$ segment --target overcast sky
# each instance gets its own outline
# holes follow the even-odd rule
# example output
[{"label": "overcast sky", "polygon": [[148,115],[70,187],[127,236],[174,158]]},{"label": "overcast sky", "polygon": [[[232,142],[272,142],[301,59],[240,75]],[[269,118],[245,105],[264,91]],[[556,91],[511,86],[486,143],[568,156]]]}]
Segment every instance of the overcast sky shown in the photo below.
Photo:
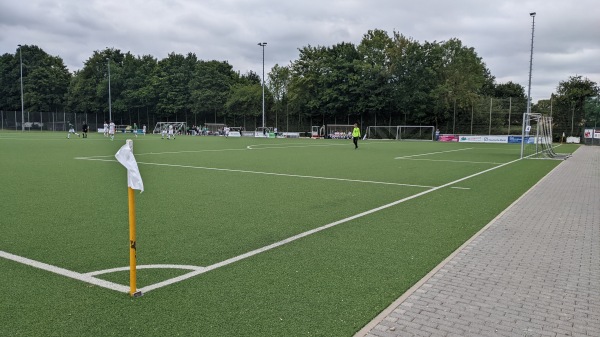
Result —
[{"label": "overcast sky", "polygon": [[452,1],[434,0],[401,1],[397,0],[299,0],[295,1],[277,0],[197,0],[36,0],[20,1],[0,0],[0,54],[18,52],[17,44],[36,45],[49,54],[61,57],[71,72],[80,69],[94,51],[112,47],[139,56],[149,54],[161,60],[172,52],[182,54],[195,53],[199,59],[226,61],[243,74],[251,70],[262,75],[262,48],[256,44],[265,41],[265,74],[276,64],[287,65],[298,58],[298,48],[306,46],[330,46],[342,42],[358,44],[367,30],[382,29],[390,35],[395,31],[420,42],[444,41],[453,38],[461,40],[464,46],[473,47],[499,83],[514,82],[522,85],[527,93],[532,27],[530,12],[536,12],[531,95],[533,101],[550,97],[560,82],[568,80],[570,76],[580,75],[600,84],[600,7],[597,0],[456,0]]}]

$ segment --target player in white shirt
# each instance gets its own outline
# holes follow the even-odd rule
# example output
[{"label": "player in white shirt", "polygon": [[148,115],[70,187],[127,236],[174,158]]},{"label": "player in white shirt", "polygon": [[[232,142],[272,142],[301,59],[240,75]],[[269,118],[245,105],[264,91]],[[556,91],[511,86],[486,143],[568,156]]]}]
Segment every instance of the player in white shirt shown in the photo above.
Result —
[{"label": "player in white shirt", "polygon": [[174,132],[173,128],[173,125],[169,124],[168,129],[168,134],[167,139],[170,139],[172,136],[174,140],[175,138],[175,136],[173,130]]},{"label": "player in white shirt", "polygon": [[167,133],[167,127],[165,126],[163,126],[161,132],[161,139],[164,139]]},{"label": "player in white shirt", "polygon": [[108,131],[111,141],[114,140],[115,132],[115,127],[116,127],[113,121],[111,121],[108,128]]},{"label": "player in white shirt", "polygon": [[79,134],[75,132],[74,127],[70,122],[69,125],[69,129],[68,133],[67,138],[70,139],[70,134],[72,134],[72,133],[78,136],[79,137],[80,135]]},{"label": "player in white shirt", "polygon": [[108,137],[108,128],[109,126],[107,122],[105,120],[104,125],[103,131],[104,137]]},{"label": "player in white shirt", "polygon": [[142,131],[142,132],[145,137],[146,133],[146,126],[147,125],[143,124]]}]

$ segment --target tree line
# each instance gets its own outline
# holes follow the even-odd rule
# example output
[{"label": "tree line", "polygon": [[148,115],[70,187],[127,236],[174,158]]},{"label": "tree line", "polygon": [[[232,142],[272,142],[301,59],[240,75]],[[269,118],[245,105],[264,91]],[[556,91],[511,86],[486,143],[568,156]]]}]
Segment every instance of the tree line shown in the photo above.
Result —
[{"label": "tree line", "polygon": [[[306,126],[329,124],[396,125],[430,125],[438,127],[445,133],[466,133],[467,119],[473,126],[474,110],[485,109],[488,101],[503,106],[486,123],[518,129],[521,122],[518,116],[525,112],[527,98],[523,86],[511,82],[499,84],[473,48],[465,46],[456,37],[447,41],[420,42],[396,32],[390,34],[382,30],[369,30],[358,45],[343,42],[330,46],[306,46],[299,48],[299,57],[288,65],[274,65],[265,78],[265,112],[268,126],[278,126],[280,130],[305,131]],[[14,53],[0,56],[0,111],[21,111],[20,65],[22,59],[24,104],[26,111],[51,112],[100,113],[108,119],[109,99],[112,118],[130,120],[132,115],[153,115],[153,120],[170,121],[190,119],[201,124],[208,122],[221,123],[253,129],[262,123],[262,78],[253,71],[241,75],[226,61],[202,60],[192,53],[185,55],[173,53],[160,60],[151,55],[138,56],[112,48],[95,51],[80,70],[70,73],[60,57],[49,55],[37,46],[24,45]],[[557,91],[551,98],[532,105],[532,111],[553,115],[555,133],[577,129],[597,120],[599,87],[595,82],[581,76],[573,76],[557,84]],[[494,133],[505,133],[499,129]]]}]

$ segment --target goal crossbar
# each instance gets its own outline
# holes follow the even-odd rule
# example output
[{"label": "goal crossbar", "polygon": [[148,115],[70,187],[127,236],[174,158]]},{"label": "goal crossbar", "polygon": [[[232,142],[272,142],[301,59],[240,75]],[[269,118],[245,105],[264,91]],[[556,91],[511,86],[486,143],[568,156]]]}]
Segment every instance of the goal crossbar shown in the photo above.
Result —
[{"label": "goal crossbar", "polygon": [[435,126],[423,126],[401,125],[397,125],[395,126],[369,126],[365,133],[365,139],[378,139],[401,140],[422,140],[433,141],[435,136]]}]

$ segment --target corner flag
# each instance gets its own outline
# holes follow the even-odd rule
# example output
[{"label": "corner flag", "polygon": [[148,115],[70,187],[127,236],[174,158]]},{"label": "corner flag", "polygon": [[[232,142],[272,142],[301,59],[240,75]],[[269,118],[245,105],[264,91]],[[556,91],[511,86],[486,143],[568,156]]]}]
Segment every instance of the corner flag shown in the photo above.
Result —
[{"label": "corner flag", "polygon": [[137,189],[143,192],[143,184],[136,160],[133,154],[133,141],[128,139],[125,145],[122,146],[115,155],[115,158],[127,169],[128,177],[128,193],[129,215],[129,235],[130,275],[130,295],[133,297],[137,297],[142,296],[142,292],[137,290],[137,272],[136,251],[137,247],[136,238],[136,226],[135,203],[135,195],[133,190]]},{"label": "corner flag", "polygon": [[144,189],[143,183],[138,167],[137,163],[133,154],[133,143],[131,140],[127,140],[125,145],[122,146],[115,155],[115,158],[127,169],[128,175],[128,186],[134,189],[140,190],[142,193]]}]

